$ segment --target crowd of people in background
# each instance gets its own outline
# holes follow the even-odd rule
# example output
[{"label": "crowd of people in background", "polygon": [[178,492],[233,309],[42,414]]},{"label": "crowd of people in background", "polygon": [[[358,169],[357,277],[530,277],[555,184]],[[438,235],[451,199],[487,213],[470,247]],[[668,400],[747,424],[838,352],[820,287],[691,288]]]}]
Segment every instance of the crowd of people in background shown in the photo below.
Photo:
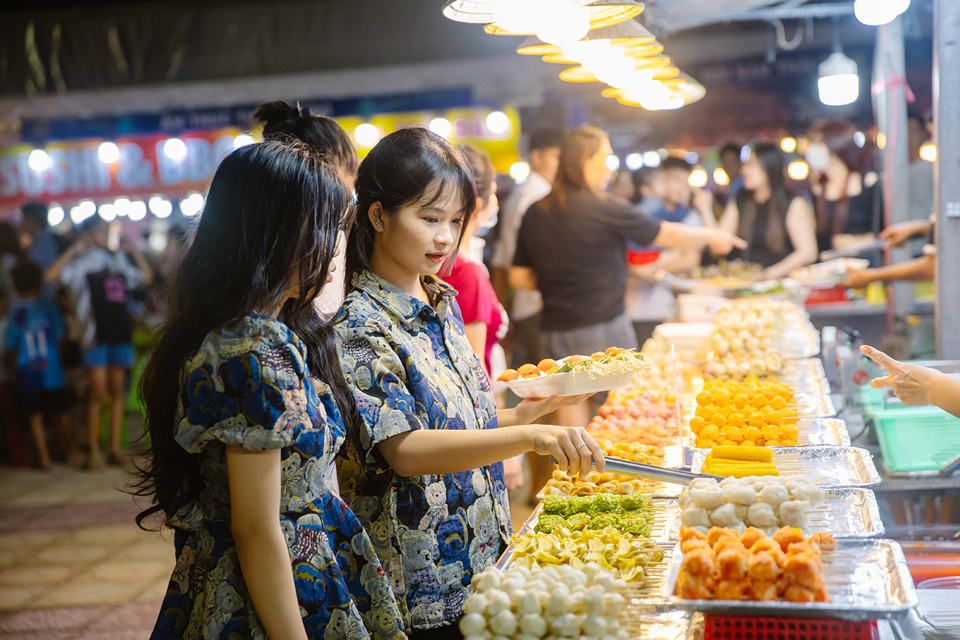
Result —
[{"label": "crowd of people in background", "polygon": [[125,411],[128,404],[130,375],[135,364],[134,333],[138,318],[156,312],[155,277],[162,282],[173,267],[185,234],[179,227],[171,230],[168,248],[146,258],[134,240],[123,235],[120,222],[109,223],[94,215],[65,234],[56,234],[47,226],[48,208],[39,202],[22,206],[20,224],[0,223],[0,337],[4,355],[0,363],[0,398],[5,462],[18,466],[32,465],[48,470],[55,460],[98,470],[108,464],[122,466],[129,458],[123,446],[137,437],[139,432],[128,432]]}]

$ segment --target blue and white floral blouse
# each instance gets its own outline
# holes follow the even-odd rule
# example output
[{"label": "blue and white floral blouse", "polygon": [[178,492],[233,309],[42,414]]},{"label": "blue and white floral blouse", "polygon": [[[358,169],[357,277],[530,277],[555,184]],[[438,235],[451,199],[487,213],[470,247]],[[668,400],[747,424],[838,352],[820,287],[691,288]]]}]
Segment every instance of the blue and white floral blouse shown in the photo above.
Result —
[{"label": "blue and white floral blouse", "polygon": [[251,450],[280,449],[282,463],[280,512],[276,514],[286,538],[301,614],[309,639],[403,639],[399,609],[365,529],[337,493],[333,460],[345,437],[345,428],[337,405],[328,387],[310,376],[305,360],[305,346],[283,323],[267,317],[246,317],[209,334],[182,370],[175,439],[187,452],[198,455],[204,486],[198,500],[173,517],[177,562],[151,639],[201,640],[236,638],[266,639],[266,634],[246,588],[231,530],[231,511],[225,447],[233,444]]},{"label": "blue and white floral blouse", "polygon": [[367,426],[354,450],[337,460],[342,495],[368,531],[400,606],[406,630],[415,631],[453,624],[460,618],[473,575],[495,563],[513,534],[502,463],[454,474],[401,477],[386,464],[375,445],[393,436],[417,429],[471,430],[497,428],[496,410],[488,379],[466,337],[454,289],[435,278],[424,279],[424,286],[435,306],[430,307],[368,271],[355,276],[353,286],[338,314],[334,325],[341,341],[341,364]]}]

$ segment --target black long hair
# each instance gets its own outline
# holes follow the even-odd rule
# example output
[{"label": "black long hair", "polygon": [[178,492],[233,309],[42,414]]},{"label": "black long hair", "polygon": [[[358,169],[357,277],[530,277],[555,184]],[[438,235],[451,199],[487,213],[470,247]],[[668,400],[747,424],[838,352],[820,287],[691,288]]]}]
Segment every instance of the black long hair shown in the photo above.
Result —
[{"label": "black long hair", "polygon": [[[767,177],[770,190],[769,214],[767,218],[767,227],[764,231],[767,246],[775,253],[780,253],[786,250],[787,244],[786,216],[791,198],[786,186],[785,173],[785,157],[779,145],[764,141],[751,144],[751,153],[758,161]],[[740,212],[738,230],[739,237],[750,239],[754,237],[754,229],[756,222],[758,205],[751,191],[742,190],[737,199],[737,205]]]},{"label": "black long hair", "polygon": [[[381,139],[360,164],[355,190],[357,195],[355,222],[347,243],[345,291],[348,295],[352,288],[352,279],[356,273],[370,268],[369,261],[373,252],[375,233],[369,215],[369,208],[378,201],[386,213],[394,213],[406,205],[422,201],[425,206],[436,202],[452,192],[458,197],[464,220],[461,229],[466,229],[477,202],[477,193],[470,166],[463,154],[441,137],[422,127],[411,127],[394,132]],[[463,236],[462,231],[456,245],[458,250]]]},{"label": "black long hair", "polygon": [[323,155],[324,160],[335,166],[346,175],[355,176],[358,170],[359,160],[356,150],[350,137],[336,121],[323,115],[312,115],[309,109],[292,105],[284,101],[271,101],[259,105],[254,112],[253,123],[263,125],[263,136],[265,140],[282,140],[292,138],[302,141],[311,146]]},{"label": "black long hair", "polygon": [[[206,335],[230,321],[250,315],[266,313],[284,303],[278,319],[299,336],[306,346],[308,369],[330,386],[349,431],[355,432],[359,417],[353,396],[346,385],[337,358],[333,328],[317,314],[313,302],[324,285],[340,227],[348,208],[347,192],[334,169],[305,144],[266,142],[245,146],[231,152],[221,162],[213,178],[194,241],[170,284],[167,322],[142,379],[141,393],[145,403],[150,448],[145,465],[140,468],[134,494],[151,498],[154,504],[136,517],[140,527],[147,518],[162,511],[168,524],[171,517],[198,498],[203,482],[198,456],[187,452],[173,439],[181,369],[186,359],[196,352]],[[299,288],[297,296],[284,302],[294,284]],[[296,273],[297,282],[291,283],[291,273]]]}]

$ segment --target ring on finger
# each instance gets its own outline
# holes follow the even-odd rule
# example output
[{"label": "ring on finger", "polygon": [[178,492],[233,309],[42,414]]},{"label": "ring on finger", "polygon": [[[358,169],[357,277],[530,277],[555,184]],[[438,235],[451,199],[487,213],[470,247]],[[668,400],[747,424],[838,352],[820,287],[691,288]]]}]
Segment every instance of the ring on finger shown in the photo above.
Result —
[{"label": "ring on finger", "polygon": [[587,443],[582,442],[576,446],[574,450],[578,450],[588,445],[585,444]]}]

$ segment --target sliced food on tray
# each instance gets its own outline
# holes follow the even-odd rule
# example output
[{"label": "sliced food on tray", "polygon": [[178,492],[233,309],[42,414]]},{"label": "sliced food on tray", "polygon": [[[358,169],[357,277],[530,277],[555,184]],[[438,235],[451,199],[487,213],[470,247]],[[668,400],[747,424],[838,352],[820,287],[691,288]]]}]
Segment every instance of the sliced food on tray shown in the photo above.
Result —
[{"label": "sliced food on tray", "polygon": [[545,359],[536,365],[526,364],[515,370],[509,369],[496,379],[504,383],[520,397],[544,397],[554,394],[561,396],[588,394],[611,390],[626,385],[635,374],[648,368],[642,356],[634,350],[612,347],[603,352],[597,352],[590,356],[574,355],[559,360]]}]

